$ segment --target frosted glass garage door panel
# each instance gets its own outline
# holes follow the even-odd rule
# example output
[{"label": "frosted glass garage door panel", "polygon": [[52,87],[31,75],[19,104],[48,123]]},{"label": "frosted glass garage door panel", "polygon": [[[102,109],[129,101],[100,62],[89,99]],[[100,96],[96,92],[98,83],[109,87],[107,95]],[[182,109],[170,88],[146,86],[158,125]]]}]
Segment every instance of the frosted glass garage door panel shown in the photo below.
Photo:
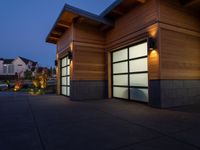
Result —
[{"label": "frosted glass garage door panel", "polygon": [[131,59],[140,57],[147,56],[147,42],[133,46],[129,48],[129,58]]},{"label": "frosted glass garage door panel", "polygon": [[127,60],[128,58],[128,49],[124,49],[122,50],[118,50],[120,51],[113,52],[113,62],[122,61],[123,60]]},{"label": "frosted glass garage door panel", "polygon": [[67,65],[67,58],[65,58],[61,60],[61,66],[63,67]]},{"label": "frosted glass garage door panel", "polygon": [[70,61],[67,56],[67,65],[70,65]]},{"label": "frosted glass garage door panel", "polygon": [[146,73],[142,73],[140,74],[130,74],[130,86],[135,86],[148,87],[148,74]]},{"label": "frosted glass garage door panel", "polygon": [[114,75],[113,78],[113,85],[117,85],[126,86],[128,85],[128,75]]},{"label": "frosted glass garage door panel", "polygon": [[139,59],[130,61],[130,72],[135,72],[148,71],[148,67],[146,66],[148,66],[147,62],[147,58],[141,58],[143,59]]},{"label": "frosted glass garage door panel", "polygon": [[62,81],[61,85],[67,85],[67,78],[66,77],[62,77]]},{"label": "frosted glass garage door panel", "polygon": [[114,87],[113,90],[113,96],[119,98],[128,99],[128,88],[118,87]]},{"label": "frosted glass garage door panel", "polygon": [[130,99],[133,100],[139,101],[142,102],[148,102],[149,101],[148,90],[149,89],[135,88],[130,88]]},{"label": "frosted glass garage door panel", "polygon": [[70,96],[70,87],[67,87],[67,96]]},{"label": "frosted glass garage door panel", "polygon": [[113,71],[114,75],[116,73],[127,73],[128,71],[128,62],[121,62],[123,63],[119,63],[113,64]]},{"label": "frosted glass garage door panel", "polygon": [[67,95],[67,87],[63,86],[62,87],[62,93],[63,95]]},{"label": "frosted glass garage door panel", "polygon": [[65,67],[66,68],[62,68],[62,76],[66,76],[67,74],[67,68]]},{"label": "frosted glass garage door panel", "polygon": [[67,75],[70,75],[70,66],[68,66],[67,69]]},{"label": "frosted glass garage door panel", "polygon": [[69,76],[65,78],[67,79],[66,85],[70,85],[70,77]]}]

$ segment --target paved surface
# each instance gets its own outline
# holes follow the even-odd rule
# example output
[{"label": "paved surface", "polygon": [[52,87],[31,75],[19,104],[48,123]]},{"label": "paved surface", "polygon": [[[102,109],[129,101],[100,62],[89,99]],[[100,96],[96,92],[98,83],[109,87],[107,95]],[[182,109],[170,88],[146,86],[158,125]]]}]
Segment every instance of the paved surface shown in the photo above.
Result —
[{"label": "paved surface", "polygon": [[30,96],[23,94],[0,93],[0,150],[195,150],[200,149],[200,105],[195,105],[165,110],[151,108],[144,104],[119,100],[106,100],[79,102],[70,101],[65,97],[51,95],[47,96]]}]

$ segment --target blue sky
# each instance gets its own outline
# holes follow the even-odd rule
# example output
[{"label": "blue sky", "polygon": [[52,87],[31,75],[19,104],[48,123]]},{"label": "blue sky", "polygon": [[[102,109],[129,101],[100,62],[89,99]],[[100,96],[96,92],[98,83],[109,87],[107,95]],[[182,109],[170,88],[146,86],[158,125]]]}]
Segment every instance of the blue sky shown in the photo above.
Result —
[{"label": "blue sky", "polygon": [[56,49],[55,45],[51,44],[45,43],[45,39],[58,16],[65,3],[75,6],[94,13],[98,14],[111,4],[115,0],[1,0],[0,3],[0,58],[15,58],[16,56],[20,56],[28,58],[39,62],[43,66],[49,67],[54,65]]}]

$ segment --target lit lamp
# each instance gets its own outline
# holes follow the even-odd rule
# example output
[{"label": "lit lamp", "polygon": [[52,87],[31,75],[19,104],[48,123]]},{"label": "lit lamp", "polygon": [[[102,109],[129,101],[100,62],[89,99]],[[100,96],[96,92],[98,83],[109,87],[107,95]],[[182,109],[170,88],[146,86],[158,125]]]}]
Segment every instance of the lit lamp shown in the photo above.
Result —
[{"label": "lit lamp", "polygon": [[150,51],[155,50],[157,49],[156,40],[155,38],[149,37],[148,42],[148,46]]}]

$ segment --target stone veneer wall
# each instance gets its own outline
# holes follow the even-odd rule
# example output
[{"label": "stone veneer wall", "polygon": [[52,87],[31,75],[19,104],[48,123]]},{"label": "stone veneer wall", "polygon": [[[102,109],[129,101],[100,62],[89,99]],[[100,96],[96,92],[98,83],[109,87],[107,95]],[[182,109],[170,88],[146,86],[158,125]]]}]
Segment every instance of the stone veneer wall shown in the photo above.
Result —
[{"label": "stone veneer wall", "polygon": [[192,104],[200,102],[200,80],[153,80],[151,81],[150,82],[150,105],[157,107],[165,108],[178,106]]},{"label": "stone veneer wall", "polygon": [[97,81],[91,80],[93,81],[87,80],[89,81],[81,80],[73,80],[71,81],[70,82],[71,85],[70,90],[70,99],[73,100],[86,100],[103,99],[108,98],[108,88],[107,81]]}]

